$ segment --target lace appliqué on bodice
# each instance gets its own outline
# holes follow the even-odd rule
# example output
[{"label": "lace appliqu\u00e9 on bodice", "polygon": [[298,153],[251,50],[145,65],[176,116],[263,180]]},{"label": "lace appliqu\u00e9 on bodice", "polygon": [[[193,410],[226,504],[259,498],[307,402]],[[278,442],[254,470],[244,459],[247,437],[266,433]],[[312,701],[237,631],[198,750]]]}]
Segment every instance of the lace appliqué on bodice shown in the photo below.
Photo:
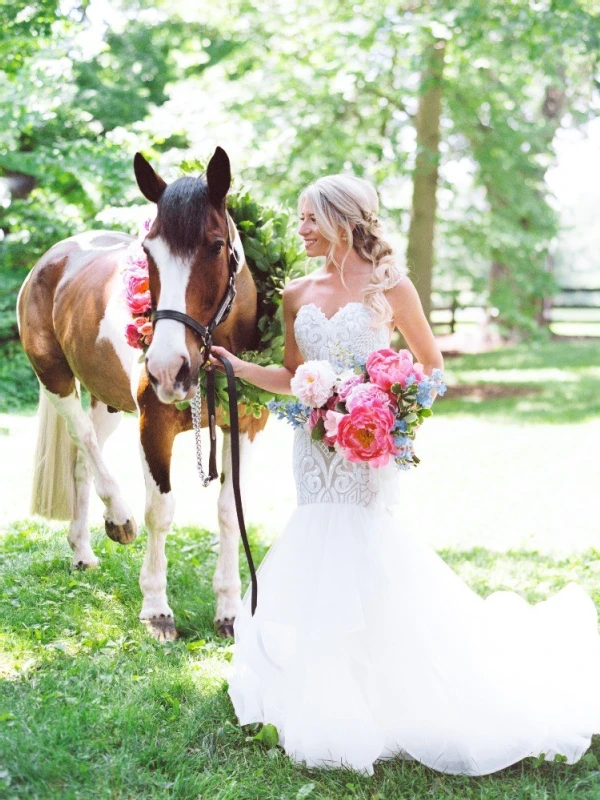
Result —
[{"label": "lace appliqu\u00e9 on bodice", "polygon": [[[380,499],[380,470],[374,470],[366,464],[353,464],[336,452],[332,452],[321,442],[314,442],[306,431],[298,429],[295,435],[293,455],[293,466],[299,505],[314,503],[341,503],[354,504],[369,508],[374,506]],[[386,327],[374,328],[371,324],[371,311],[361,303],[355,302],[341,307],[329,320],[315,304],[302,305],[295,319],[294,331],[299,350],[305,360],[327,360],[337,372],[350,367],[356,357],[365,358],[374,350],[389,346],[389,333]]]},{"label": "lace appliqu\u00e9 on bodice", "polygon": [[327,360],[337,372],[352,365],[355,357],[366,358],[372,351],[389,346],[389,333],[386,327],[371,327],[371,311],[361,302],[351,302],[341,307],[331,318],[327,318],[318,306],[312,303],[301,306],[297,314],[294,325],[295,338],[299,349],[305,360]]}]

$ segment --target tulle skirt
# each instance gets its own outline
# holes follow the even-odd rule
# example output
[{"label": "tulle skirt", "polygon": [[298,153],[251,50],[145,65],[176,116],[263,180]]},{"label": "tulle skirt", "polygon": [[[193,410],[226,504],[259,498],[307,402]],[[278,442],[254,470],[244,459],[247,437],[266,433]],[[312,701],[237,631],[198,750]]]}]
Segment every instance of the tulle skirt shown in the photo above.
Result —
[{"label": "tulle skirt", "polygon": [[309,767],[346,766],[371,775],[375,761],[398,756],[413,759],[444,773],[481,775],[500,770],[528,756],[565,756],[569,764],[578,760],[589,747],[592,734],[600,732],[600,649],[596,610],[586,591],[571,583],[550,599],[532,606],[513,592],[496,592],[484,600],[476,594],[429,548],[401,527],[387,509],[369,510],[355,505],[311,504],[298,507],[259,569],[258,608],[251,617],[249,592],[235,624],[235,652],[229,675],[229,692],[240,724],[259,722],[275,724],[287,755]]}]

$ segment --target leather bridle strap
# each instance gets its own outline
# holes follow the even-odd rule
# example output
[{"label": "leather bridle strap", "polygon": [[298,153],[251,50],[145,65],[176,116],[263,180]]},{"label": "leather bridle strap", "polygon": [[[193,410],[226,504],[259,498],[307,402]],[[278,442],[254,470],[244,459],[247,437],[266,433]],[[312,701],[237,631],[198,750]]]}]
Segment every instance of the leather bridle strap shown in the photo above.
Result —
[{"label": "leather bridle strap", "polygon": [[170,319],[180,322],[194,330],[203,340],[211,335],[210,329],[206,327],[192,318],[192,317],[182,312],[176,310],[161,309],[152,312],[152,321],[154,324],[161,319]]},{"label": "leather bridle strap", "polygon": [[202,343],[204,365],[208,360],[212,343],[212,336],[216,327],[227,319],[231,311],[236,295],[236,278],[239,265],[239,257],[232,244],[229,223],[227,218],[227,239],[226,246],[229,252],[228,267],[229,279],[226,291],[209,323],[205,326],[184,312],[168,309],[152,310],[152,320],[153,324],[162,319],[169,319],[182,323],[198,334]]}]

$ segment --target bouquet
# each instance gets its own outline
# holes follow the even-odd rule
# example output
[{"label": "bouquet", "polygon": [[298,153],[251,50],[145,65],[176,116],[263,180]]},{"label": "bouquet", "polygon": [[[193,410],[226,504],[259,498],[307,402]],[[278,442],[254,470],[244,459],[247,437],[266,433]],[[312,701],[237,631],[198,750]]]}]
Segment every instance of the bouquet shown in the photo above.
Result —
[{"label": "bouquet", "polygon": [[331,449],[341,453],[352,463],[367,463],[376,468],[387,465],[392,458],[399,469],[407,469],[418,464],[420,459],[414,454],[413,443],[417,429],[424,419],[432,415],[431,407],[435,394],[443,395],[446,390],[441,370],[434,369],[431,376],[426,376],[421,364],[413,362],[412,354],[407,350],[382,349],[371,353],[365,362],[355,359],[354,366],[337,375],[328,361],[309,361],[299,366],[291,382],[291,388],[299,401],[272,400],[268,407],[281,419],[285,419],[294,427],[304,427],[316,441],[321,441]]}]

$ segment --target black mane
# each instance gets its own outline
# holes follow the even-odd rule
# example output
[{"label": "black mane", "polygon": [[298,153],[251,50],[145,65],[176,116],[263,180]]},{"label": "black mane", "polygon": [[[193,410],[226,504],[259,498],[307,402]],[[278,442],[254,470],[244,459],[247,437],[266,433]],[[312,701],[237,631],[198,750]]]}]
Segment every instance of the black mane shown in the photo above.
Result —
[{"label": "black mane", "polygon": [[192,254],[204,240],[205,221],[209,205],[208,185],[203,178],[189,177],[182,177],[167,186],[158,203],[158,212],[160,220],[160,230],[161,234],[168,244],[171,252],[182,256]]}]

